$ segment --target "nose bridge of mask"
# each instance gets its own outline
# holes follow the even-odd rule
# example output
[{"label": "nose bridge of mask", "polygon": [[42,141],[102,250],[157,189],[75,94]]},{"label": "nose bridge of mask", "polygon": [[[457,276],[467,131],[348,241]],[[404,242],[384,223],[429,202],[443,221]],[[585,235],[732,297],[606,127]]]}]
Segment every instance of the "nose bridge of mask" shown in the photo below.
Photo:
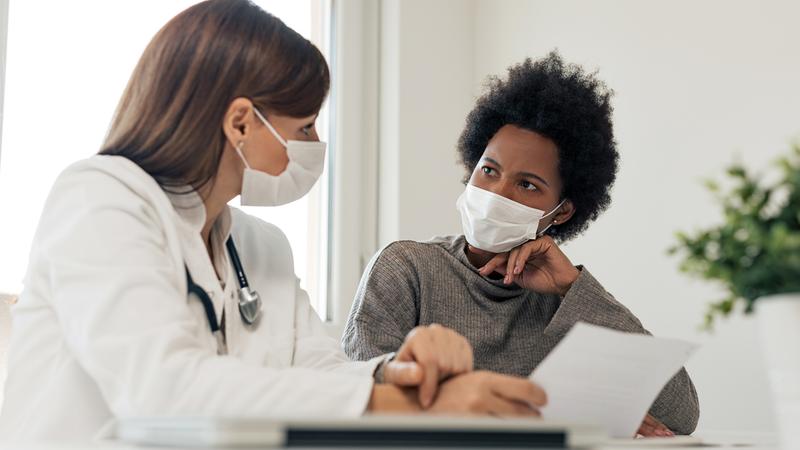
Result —
[{"label": "nose bridge of mask", "polygon": [[320,157],[320,152],[324,155],[326,148],[326,143],[319,141],[289,141],[292,143],[287,148],[287,153],[290,163],[294,162],[306,169],[312,172],[320,172],[324,166],[325,157]]},{"label": "nose bridge of mask", "polygon": [[477,198],[478,202],[485,205],[485,213],[487,219],[493,219],[497,221],[515,223],[519,224],[536,222],[545,216],[545,212],[539,209],[529,207],[502,196],[469,184],[467,187],[469,194]]},{"label": "nose bridge of mask", "polygon": [[261,114],[259,110],[254,107],[253,110],[256,115],[261,121],[270,131],[277,140],[286,148],[288,147],[287,141],[281,137],[277,131],[267,119]]}]

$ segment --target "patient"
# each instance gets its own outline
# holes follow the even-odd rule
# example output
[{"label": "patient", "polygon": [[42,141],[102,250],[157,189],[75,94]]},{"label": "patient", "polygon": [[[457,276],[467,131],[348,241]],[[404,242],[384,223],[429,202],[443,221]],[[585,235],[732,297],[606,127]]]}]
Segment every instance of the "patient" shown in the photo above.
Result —
[{"label": "patient", "polygon": [[[619,163],[611,120],[610,90],[596,76],[565,62],[555,52],[540,60],[523,62],[510,68],[505,81],[494,77],[470,114],[457,148],[466,171],[466,189],[457,202],[464,235],[437,237],[425,242],[397,241],[380,250],[364,272],[343,337],[344,350],[353,359],[364,360],[398,349],[414,326],[438,323],[465,335],[474,348],[474,368],[527,377],[578,320],[633,333],[648,333],[637,318],[601,286],[586,267],[574,266],[558,245],[579,235],[610,205],[610,192]],[[663,389],[638,433],[659,436],[692,433],[700,416],[697,395],[686,371],[681,369]]]}]

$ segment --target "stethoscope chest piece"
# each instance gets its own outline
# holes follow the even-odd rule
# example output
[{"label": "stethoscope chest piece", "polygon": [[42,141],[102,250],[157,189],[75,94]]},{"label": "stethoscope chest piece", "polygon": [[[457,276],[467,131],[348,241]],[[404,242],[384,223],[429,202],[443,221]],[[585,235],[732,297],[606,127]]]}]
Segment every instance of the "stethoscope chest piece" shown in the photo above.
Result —
[{"label": "stethoscope chest piece", "polygon": [[241,287],[239,290],[239,310],[242,317],[243,321],[249,325],[252,325],[260,319],[262,302],[258,293],[252,290],[248,287]]}]

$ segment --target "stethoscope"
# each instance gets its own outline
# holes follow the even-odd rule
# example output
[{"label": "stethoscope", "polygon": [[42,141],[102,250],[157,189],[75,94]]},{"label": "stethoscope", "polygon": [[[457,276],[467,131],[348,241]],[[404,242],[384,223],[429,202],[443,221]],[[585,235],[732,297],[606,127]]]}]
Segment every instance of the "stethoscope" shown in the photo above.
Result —
[{"label": "stethoscope", "polygon": [[[261,306],[262,302],[258,293],[250,287],[232,238],[230,236],[226,242],[226,246],[237,277],[240,288],[238,292],[239,301],[238,303],[240,314],[244,322],[249,325],[255,324],[259,319],[261,312]],[[220,330],[213,304],[211,299],[205,290],[194,282],[187,268],[186,269],[188,293],[194,293],[202,303],[212,332],[216,334]]]}]

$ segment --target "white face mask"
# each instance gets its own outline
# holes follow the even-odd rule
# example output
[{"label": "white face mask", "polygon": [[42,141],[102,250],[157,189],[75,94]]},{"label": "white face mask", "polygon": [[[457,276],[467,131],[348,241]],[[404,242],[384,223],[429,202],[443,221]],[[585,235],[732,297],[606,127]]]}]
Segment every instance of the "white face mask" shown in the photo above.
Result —
[{"label": "white face mask", "polygon": [[245,164],[241,193],[241,204],[245,206],[277,206],[286,204],[299,199],[309,192],[320,176],[323,170],[325,157],[326,143],[318,141],[308,141],[284,140],[260,112],[254,108],[254,112],[281,144],[285,147],[289,161],[285,170],[276,176],[251,168],[247,162],[239,146],[233,146]]},{"label": "white face mask", "polygon": [[528,241],[533,240],[542,235],[550,226],[545,227],[541,232],[537,232],[541,220],[551,215],[561,207],[566,200],[562,200],[550,213],[535,208],[531,208],[504,197],[468,184],[466,188],[457,201],[457,207],[461,215],[462,226],[466,240],[471,245],[479,249],[494,253],[506,252]]}]

